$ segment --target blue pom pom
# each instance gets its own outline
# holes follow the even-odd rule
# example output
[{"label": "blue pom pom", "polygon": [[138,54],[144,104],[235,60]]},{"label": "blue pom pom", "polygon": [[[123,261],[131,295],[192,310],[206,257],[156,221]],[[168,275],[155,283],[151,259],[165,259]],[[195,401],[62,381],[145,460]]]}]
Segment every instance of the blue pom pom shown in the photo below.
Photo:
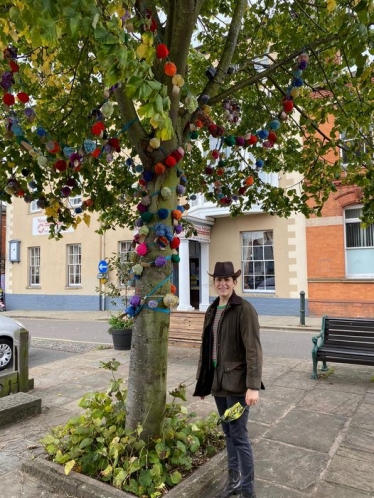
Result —
[{"label": "blue pom pom", "polygon": [[301,77],[301,76],[303,72],[301,69],[296,69],[298,70],[294,70],[292,73],[295,78],[297,78]]},{"label": "blue pom pom", "polygon": [[80,207],[78,207],[74,209],[74,212],[77,214],[79,214],[83,212],[82,208]]},{"label": "blue pom pom", "polygon": [[127,307],[125,311],[128,316],[130,317],[134,317],[136,315],[137,309],[136,307],[130,305],[130,306]]},{"label": "blue pom pom", "polygon": [[127,166],[131,166],[133,165],[133,161],[132,158],[127,158],[125,162]]},{"label": "blue pom pom", "polygon": [[304,82],[303,82],[302,78],[295,78],[293,81],[293,86],[295,87],[299,87],[303,86]]},{"label": "blue pom pom", "polygon": [[264,130],[259,130],[257,133],[258,137],[261,139],[266,139],[268,137],[269,133],[267,130],[263,129]]},{"label": "blue pom pom", "polygon": [[83,146],[86,153],[92,153],[96,148],[96,143],[92,140],[86,139],[85,141],[84,139]]},{"label": "blue pom pom", "polygon": [[166,219],[168,217],[169,213],[168,209],[162,208],[160,209],[159,209],[157,213],[159,218],[162,219]]},{"label": "blue pom pom", "polygon": [[256,164],[256,167],[261,168],[264,166],[264,161],[262,159],[258,159],[255,164]]},{"label": "blue pom pom", "polygon": [[144,171],[142,177],[143,175],[143,177],[146,182],[151,182],[154,177],[154,173],[152,171],[146,170],[148,171]]},{"label": "blue pom pom", "polygon": [[279,120],[275,119],[276,120],[271,121],[269,126],[272,130],[276,130],[280,128],[281,125]]},{"label": "blue pom pom", "polygon": [[70,156],[76,152],[74,148],[70,147],[67,147],[67,146],[63,148],[63,153],[65,157],[70,158]]},{"label": "blue pom pom", "polygon": [[36,131],[37,135],[41,137],[45,136],[46,134],[46,132],[44,128],[42,127],[38,127]]},{"label": "blue pom pom", "polygon": [[143,172],[144,169],[142,164],[139,164],[135,166],[135,170],[138,174],[139,173]]}]

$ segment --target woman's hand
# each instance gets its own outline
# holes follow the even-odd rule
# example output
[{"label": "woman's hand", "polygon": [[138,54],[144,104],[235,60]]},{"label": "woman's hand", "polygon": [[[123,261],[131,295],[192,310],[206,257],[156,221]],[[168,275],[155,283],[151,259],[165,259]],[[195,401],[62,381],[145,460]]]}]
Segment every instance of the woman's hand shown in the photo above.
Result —
[{"label": "woman's hand", "polygon": [[246,403],[248,406],[252,406],[257,404],[259,400],[259,391],[257,390],[253,390],[249,388],[248,387],[245,398]]}]

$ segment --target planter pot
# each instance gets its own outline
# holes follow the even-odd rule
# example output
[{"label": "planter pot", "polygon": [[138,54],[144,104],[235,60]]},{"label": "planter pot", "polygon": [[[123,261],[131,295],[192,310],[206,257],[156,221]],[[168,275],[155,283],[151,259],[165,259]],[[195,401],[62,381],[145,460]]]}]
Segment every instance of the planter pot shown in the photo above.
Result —
[{"label": "planter pot", "polygon": [[132,329],[111,329],[111,333],[113,342],[114,349],[117,350],[131,350]]}]

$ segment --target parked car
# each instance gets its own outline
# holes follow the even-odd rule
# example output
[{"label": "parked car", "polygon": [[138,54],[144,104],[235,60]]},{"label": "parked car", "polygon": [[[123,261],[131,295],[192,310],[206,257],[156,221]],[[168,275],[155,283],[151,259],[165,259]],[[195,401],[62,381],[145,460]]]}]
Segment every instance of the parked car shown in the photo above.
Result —
[{"label": "parked car", "polygon": [[17,347],[19,344],[19,334],[21,329],[24,329],[23,325],[19,322],[9,317],[0,314],[0,371],[12,367],[14,362],[14,347]]}]

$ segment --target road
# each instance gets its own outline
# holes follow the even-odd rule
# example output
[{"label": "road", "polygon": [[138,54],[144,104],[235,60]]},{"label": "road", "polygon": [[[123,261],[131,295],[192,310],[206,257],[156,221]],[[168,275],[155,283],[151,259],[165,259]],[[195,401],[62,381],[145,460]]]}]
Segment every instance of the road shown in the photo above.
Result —
[{"label": "road", "polygon": [[[112,343],[111,338],[107,331],[108,327],[106,322],[96,321],[78,321],[22,319],[23,325],[30,331],[32,338],[29,359],[30,367],[47,363],[81,353],[100,345],[110,347]],[[282,331],[278,330],[262,329],[261,334],[264,356],[273,357],[307,359],[311,359],[311,349],[312,343],[311,339],[315,332]]]}]

